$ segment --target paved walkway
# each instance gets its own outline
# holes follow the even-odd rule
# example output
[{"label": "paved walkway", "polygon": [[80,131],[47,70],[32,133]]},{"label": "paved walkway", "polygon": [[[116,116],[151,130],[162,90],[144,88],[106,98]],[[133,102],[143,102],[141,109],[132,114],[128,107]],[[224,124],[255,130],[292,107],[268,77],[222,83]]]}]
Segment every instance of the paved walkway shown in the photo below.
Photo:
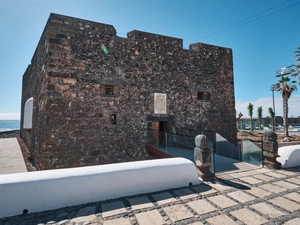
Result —
[{"label": "paved walkway", "polygon": [[27,172],[27,170],[22,154],[19,144],[16,138],[3,138],[5,139],[0,139],[0,175],[3,174],[18,173],[23,172]]},{"label": "paved walkway", "polygon": [[222,224],[231,225],[242,225],[275,224],[296,225],[300,225],[300,168],[294,168],[293,171],[281,170],[271,170],[257,167],[249,170],[232,170],[216,174],[218,178],[210,182],[205,182],[200,185],[169,190],[141,195],[127,197],[100,202],[96,198],[94,203],[69,207],[43,212],[12,217],[4,219],[0,219],[0,225],[17,224],[33,224],[82,225],[94,224],[111,225],[144,225],[169,224],[218,225]]},{"label": "paved walkway", "polygon": [[254,170],[261,167],[247,163],[238,161],[238,160],[233,159],[218,155],[214,155],[215,169],[215,173],[217,174],[221,174],[236,172],[240,172],[250,170]]}]

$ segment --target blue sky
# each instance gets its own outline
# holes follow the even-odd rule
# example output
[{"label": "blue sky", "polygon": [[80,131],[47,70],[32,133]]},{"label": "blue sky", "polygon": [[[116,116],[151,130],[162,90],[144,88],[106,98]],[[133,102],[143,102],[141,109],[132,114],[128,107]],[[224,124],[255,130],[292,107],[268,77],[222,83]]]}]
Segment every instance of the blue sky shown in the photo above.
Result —
[{"label": "blue sky", "polygon": [[[188,48],[189,44],[199,42],[232,48],[233,52],[236,106],[236,110],[247,116],[247,106],[250,101],[254,106],[254,117],[258,106],[263,106],[263,116],[267,116],[268,107],[272,107],[272,93],[269,87],[279,79],[275,77],[275,70],[295,63],[294,51],[300,44],[300,32],[298,18],[300,7],[300,0],[164,0],[50,0],[0,0],[0,109],[0,119],[18,119],[20,111],[22,82],[22,77],[32,57],[47,20],[51,12],[113,25],[116,29],[119,36],[125,37],[127,32],[134,30],[138,30],[181,38],[184,42],[184,48]],[[298,84],[298,91],[293,94],[290,100],[290,116],[300,116],[300,87]],[[282,100],[279,93],[275,93],[275,101],[276,115],[282,115]]]}]

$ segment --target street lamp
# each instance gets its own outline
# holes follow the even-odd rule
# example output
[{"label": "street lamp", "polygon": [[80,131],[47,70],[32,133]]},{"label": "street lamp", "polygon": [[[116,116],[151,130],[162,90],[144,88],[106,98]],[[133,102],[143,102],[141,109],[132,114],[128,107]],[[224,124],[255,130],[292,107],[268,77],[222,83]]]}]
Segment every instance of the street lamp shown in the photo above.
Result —
[{"label": "street lamp", "polygon": [[275,110],[275,106],[274,95],[274,91],[276,91],[276,84],[272,84],[270,91],[272,91],[273,106],[274,118],[274,124],[276,127],[276,121],[275,114],[276,116]]},{"label": "street lamp", "polygon": [[291,68],[295,66],[296,65],[291,65],[286,67],[280,68],[280,69],[276,71],[276,77],[284,76],[286,75],[290,75],[295,72],[295,70]]}]

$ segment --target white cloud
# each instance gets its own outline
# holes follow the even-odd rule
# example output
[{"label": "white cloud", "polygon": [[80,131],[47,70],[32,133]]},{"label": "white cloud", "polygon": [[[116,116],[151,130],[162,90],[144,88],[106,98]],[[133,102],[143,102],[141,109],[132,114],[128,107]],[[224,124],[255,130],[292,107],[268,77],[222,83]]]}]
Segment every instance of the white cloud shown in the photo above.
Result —
[{"label": "white cloud", "polygon": [[[251,101],[236,101],[236,110],[237,114],[240,112],[242,112],[244,118],[249,117],[247,108],[249,103],[251,103],[254,105],[253,116],[253,117],[257,117],[257,108],[262,105],[263,111],[263,117],[269,116],[268,109],[269,107],[273,108],[273,101],[272,97],[267,97],[265,98],[261,98]],[[295,117],[300,116],[300,95],[293,95],[289,98],[288,102],[289,110],[288,116],[291,117]],[[275,104],[275,110],[276,116],[283,116],[283,104],[282,97],[276,97],[274,98]]]},{"label": "white cloud", "polygon": [[20,113],[0,113],[0,120],[20,120]]}]

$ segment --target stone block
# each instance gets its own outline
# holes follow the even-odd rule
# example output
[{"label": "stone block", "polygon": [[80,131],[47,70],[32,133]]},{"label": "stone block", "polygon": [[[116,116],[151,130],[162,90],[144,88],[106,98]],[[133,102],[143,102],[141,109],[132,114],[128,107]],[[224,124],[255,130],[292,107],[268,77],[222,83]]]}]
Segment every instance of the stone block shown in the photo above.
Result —
[{"label": "stone block", "polygon": [[270,161],[274,161],[275,162],[277,157],[280,157],[276,154],[275,154],[272,152],[263,151],[263,157],[269,160]]},{"label": "stone block", "polygon": [[53,84],[48,84],[48,88],[46,89],[51,90],[49,91],[55,90],[55,85]]},{"label": "stone block", "polygon": [[277,140],[277,134],[275,132],[271,131],[272,132],[265,132],[263,135],[264,142],[265,141],[269,141],[276,142]]},{"label": "stone block", "polygon": [[276,161],[277,162],[267,160],[266,158],[264,161],[263,159],[263,165],[265,168],[272,169],[279,169],[281,168],[281,164],[280,163]]},{"label": "stone block", "polygon": [[208,143],[207,138],[205,135],[197,135],[195,138],[195,143],[196,147],[194,149],[194,159],[196,166],[197,172],[200,178],[205,179],[211,179],[215,176],[214,175],[209,169],[212,162],[211,161],[211,151],[208,147]]},{"label": "stone block", "polygon": [[63,78],[63,83],[65,84],[69,84],[73,85],[76,84],[77,80],[76,82],[76,79],[68,78]]},{"label": "stone block", "polygon": [[44,142],[45,144],[46,145],[55,145],[59,143],[59,139],[51,138],[47,138],[47,140],[46,138]]},{"label": "stone block", "polygon": [[276,154],[278,153],[278,142],[266,141],[264,141],[263,144],[263,149],[264,151],[273,152]]}]

